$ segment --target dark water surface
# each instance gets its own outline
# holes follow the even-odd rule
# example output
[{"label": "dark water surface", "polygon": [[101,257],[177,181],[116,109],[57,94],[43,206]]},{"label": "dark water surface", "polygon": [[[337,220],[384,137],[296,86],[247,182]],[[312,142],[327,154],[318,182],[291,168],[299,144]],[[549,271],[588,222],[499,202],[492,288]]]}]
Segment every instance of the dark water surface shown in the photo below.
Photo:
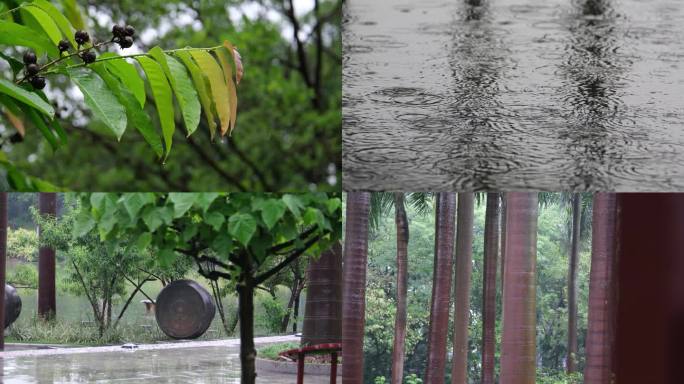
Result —
[{"label": "dark water surface", "polygon": [[648,191],[684,190],[684,1],[680,0],[480,0],[348,0],[345,11],[343,93],[344,189],[401,190],[492,189],[595,190]]}]

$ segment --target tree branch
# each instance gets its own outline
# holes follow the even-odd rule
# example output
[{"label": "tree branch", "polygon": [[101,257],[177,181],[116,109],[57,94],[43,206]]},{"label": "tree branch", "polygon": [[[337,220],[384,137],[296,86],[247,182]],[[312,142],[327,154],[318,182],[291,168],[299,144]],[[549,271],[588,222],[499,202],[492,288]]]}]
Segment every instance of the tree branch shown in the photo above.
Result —
[{"label": "tree branch", "polygon": [[273,268],[266,272],[258,276],[254,280],[254,284],[259,285],[272,276],[276,274],[294,260],[306,251],[321,238],[321,235],[317,235],[305,243],[303,247],[298,249],[294,251],[284,260]]}]

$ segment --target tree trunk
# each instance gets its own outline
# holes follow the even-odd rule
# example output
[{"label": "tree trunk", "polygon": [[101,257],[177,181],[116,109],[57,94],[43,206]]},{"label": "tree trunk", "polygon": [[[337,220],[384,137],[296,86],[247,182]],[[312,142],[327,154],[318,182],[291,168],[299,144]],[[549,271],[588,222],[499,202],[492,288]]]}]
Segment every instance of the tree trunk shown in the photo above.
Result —
[{"label": "tree trunk", "polygon": [[[295,300],[295,296],[298,284],[297,278],[294,278],[290,290],[291,292],[286,309],[286,313],[284,315],[281,323],[280,332],[284,334],[286,332],[291,318]],[[293,332],[297,332],[294,330],[293,328]]]},{"label": "tree trunk", "polygon": [[405,352],[405,345],[407,318],[407,292],[408,288],[407,284],[408,280],[407,270],[408,266],[408,253],[409,230],[407,217],[405,209],[403,193],[395,193],[394,198],[395,217],[397,248],[396,252],[397,262],[397,306],[394,330],[394,339],[392,357],[392,371],[391,384],[402,384]]},{"label": "tree trunk", "polygon": [[297,333],[297,329],[299,314],[300,302],[300,298],[301,288],[299,285],[299,281],[297,286],[295,286],[294,301],[293,315],[292,318],[293,333]]},{"label": "tree trunk", "polygon": [[255,384],[256,376],[256,351],[254,341],[254,292],[255,288],[250,278],[247,278],[243,285],[238,286],[239,311],[240,327],[240,350],[241,372],[241,384]]},{"label": "tree trunk", "polygon": [[502,298],[501,305],[502,311],[503,313],[505,303],[503,301],[504,294],[505,266],[506,246],[507,224],[507,193],[503,192],[501,195],[501,224],[500,247],[501,251],[500,270],[501,298]]},{"label": "tree trunk", "polygon": [[535,309],[536,299],[535,282],[538,197],[536,193],[509,192],[507,198],[507,220],[506,251],[503,329],[500,382],[508,384],[535,384],[536,335],[535,331],[536,323],[536,314]]},{"label": "tree trunk", "polygon": [[496,287],[498,260],[500,228],[499,193],[488,193],[485,220],[484,247],[483,297],[482,344],[482,365],[481,384],[495,384],[495,363],[496,341],[496,297],[497,285]]},{"label": "tree trunk", "polygon": [[7,246],[8,211],[8,193],[4,192],[0,192],[0,325],[2,325],[2,329],[0,332],[0,351],[4,351],[4,337],[5,311],[5,294],[6,272]]},{"label": "tree trunk", "polygon": [[[39,247],[39,263],[38,267],[39,271],[38,300],[38,315],[44,319],[52,319],[56,314],[55,276],[55,249],[47,247]],[[39,210],[42,217],[50,216],[56,217],[56,193],[39,193]],[[39,237],[40,235],[40,227],[39,229]]]},{"label": "tree trunk", "polygon": [[370,198],[370,194],[365,192],[349,192],[347,196],[345,242],[344,252],[343,285],[342,341],[343,345],[342,356],[343,363],[342,374],[343,384],[359,384],[363,383],[364,364],[363,359],[363,349],[365,314],[365,300],[368,235],[368,218]]},{"label": "tree trunk", "polygon": [[614,295],[615,279],[615,239],[616,217],[616,195],[611,193],[596,193],[593,202],[592,243],[592,254],[590,278],[587,334],[585,347],[586,355],[586,361],[584,375],[585,382],[595,384],[610,384],[613,380],[613,372],[612,351],[614,343],[615,316],[615,299]]},{"label": "tree trunk", "polygon": [[340,241],[324,252],[318,260],[311,260],[306,272],[307,290],[304,313],[302,345],[309,345],[325,343],[340,343],[342,335],[342,245]]},{"label": "tree trunk", "polygon": [[452,260],[454,247],[456,199],[454,193],[439,193],[436,201],[435,232],[435,255],[431,306],[428,339],[428,351],[425,378],[425,384],[444,383],[448,332],[450,303],[452,272]]},{"label": "tree trunk", "polygon": [[581,219],[581,196],[578,192],[572,195],[572,226],[571,249],[569,261],[568,284],[568,331],[567,350],[566,365],[567,373],[574,373],[577,369],[576,365],[577,353],[577,273],[579,257]]},{"label": "tree trunk", "polygon": [[455,270],[453,341],[452,375],[451,384],[467,384],[468,329],[469,323],[470,298],[472,263],[472,253],[474,210],[474,193],[458,193],[458,199],[456,241]]}]

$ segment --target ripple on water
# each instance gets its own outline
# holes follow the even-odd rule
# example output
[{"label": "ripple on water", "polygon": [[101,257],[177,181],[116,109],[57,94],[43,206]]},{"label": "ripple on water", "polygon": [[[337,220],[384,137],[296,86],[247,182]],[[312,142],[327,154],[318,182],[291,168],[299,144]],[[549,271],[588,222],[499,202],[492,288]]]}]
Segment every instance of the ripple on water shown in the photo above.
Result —
[{"label": "ripple on water", "polygon": [[415,106],[435,105],[440,103],[444,100],[443,96],[427,92],[425,89],[408,87],[391,87],[387,88],[383,88],[368,95],[368,99],[377,102],[382,103]]}]

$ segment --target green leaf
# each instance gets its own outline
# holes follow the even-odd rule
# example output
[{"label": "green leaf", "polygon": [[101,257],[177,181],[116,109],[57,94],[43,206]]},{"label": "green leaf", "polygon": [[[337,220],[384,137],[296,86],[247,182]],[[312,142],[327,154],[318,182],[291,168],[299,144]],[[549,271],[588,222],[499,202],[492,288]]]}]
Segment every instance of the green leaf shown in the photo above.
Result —
[{"label": "green leaf", "polygon": [[48,142],[53,150],[57,150],[60,146],[58,138],[55,135],[45,122],[43,115],[38,114],[36,110],[32,108],[22,105],[21,107],[27,117],[31,120],[34,125],[41,133]]},{"label": "green leaf", "polygon": [[166,157],[168,157],[171,149],[173,136],[175,129],[173,102],[171,89],[162,69],[160,65],[155,61],[144,56],[139,56],[137,59],[144,71],[150,84],[157,108],[158,115],[161,123],[163,136],[166,148]]},{"label": "green leaf", "polygon": [[269,199],[264,202],[261,207],[261,214],[262,218],[268,229],[272,229],[273,227],[284,214],[287,208],[286,204],[281,200],[273,199]]},{"label": "green leaf", "polygon": [[[144,107],[146,100],[146,96],[144,80],[139,74],[135,66],[123,59],[109,60],[102,62],[113,75],[117,77],[134,96],[139,103],[141,108]],[[113,57],[118,55],[111,53],[104,53],[99,57],[102,58]]]},{"label": "green leaf", "polygon": [[228,232],[244,245],[247,246],[256,231],[257,222],[250,214],[244,213],[238,213],[231,216],[228,221]]},{"label": "green leaf", "polygon": [[94,228],[96,223],[92,216],[86,211],[82,210],[75,218],[73,232],[76,237],[81,237],[88,233]]},{"label": "green leaf", "polygon": [[31,6],[27,6],[22,9],[22,15],[25,21],[27,17],[33,18],[37,24],[38,24],[45,34],[52,42],[55,46],[58,44],[62,37],[60,30],[52,19],[46,12],[39,8]]},{"label": "green leaf", "polygon": [[232,53],[232,45],[226,41],[223,47],[216,50],[219,61],[221,64],[224,74],[225,81],[229,92],[230,114],[230,122],[229,135],[235,127],[237,112],[237,95],[236,86],[233,80],[233,75],[232,62],[233,58]]},{"label": "green leaf", "polygon": [[86,27],[82,13],[80,8],[76,2],[76,0],[60,0],[64,8],[66,17],[67,17],[73,27],[78,30],[85,30]]},{"label": "green leaf", "polygon": [[205,51],[199,50],[194,50],[190,53],[201,69],[206,75],[209,80],[211,90],[217,113],[221,122],[221,133],[224,134],[229,130],[230,122],[230,109],[229,92],[220,67],[212,55]]},{"label": "green leaf", "polygon": [[221,213],[214,211],[212,211],[205,214],[204,218],[204,222],[211,226],[215,231],[219,231],[221,227],[225,221],[225,217]]},{"label": "green leaf", "polygon": [[178,218],[182,216],[191,208],[194,203],[196,199],[196,195],[192,193],[169,193],[168,199],[174,204],[174,218]]},{"label": "green leaf", "polygon": [[326,206],[328,210],[328,212],[332,214],[333,213],[338,209],[340,208],[341,204],[341,199],[339,198],[331,198],[326,201]]},{"label": "green leaf", "polygon": [[75,49],[77,46],[74,37],[74,32],[69,21],[59,10],[46,0],[34,0],[32,4],[39,7],[49,15],[57,26],[63,35],[65,35]]},{"label": "green leaf", "polygon": [[196,92],[189,77],[183,66],[173,58],[167,55],[157,46],[148,52],[160,65],[170,83],[180,107],[186,128],[188,132],[188,136],[194,132],[199,124],[200,114],[200,103]]},{"label": "green leaf", "polygon": [[30,28],[8,21],[0,20],[0,45],[13,46],[22,46],[31,48],[37,51],[41,51],[48,52],[49,55],[53,57],[59,57],[59,52],[57,46],[51,42],[48,38],[43,35],[38,33]]},{"label": "green leaf", "polygon": [[211,245],[211,248],[220,254],[225,254],[229,252],[232,246],[232,238],[226,234],[222,233],[215,237]]},{"label": "green leaf", "polygon": [[199,226],[193,223],[189,225],[184,229],[182,233],[182,237],[181,237],[183,242],[186,242],[193,238],[198,232]]},{"label": "green leaf", "polygon": [[304,206],[300,199],[296,195],[286,194],[281,197],[283,201],[287,206],[288,208],[296,218],[301,218],[301,211],[304,207]]},{"label": "green leaf", "polygon": [[216,125],[213,107],[209,89],[208,86],[208,80],[204,73],[200,69],[187,51],[180,51],[175,53],[178,56],[189,71],[191,75],[193,83],[198,94],[202,108],[205,114],[209,128],[211,137],[213,139],[216,129]]},{"label": "green leaf", "polygon": [[24,64],[20,61],[11,56],[5,54],[1,52],[0,53],[0,57],[7,61],[10,66],[12,69],[13,74],[16,76],[17,74],[23,70],[24,66]]},{"label": "green leaf", "polygon": [[153,232],[157,230],[161,225],[165,223],[165,211],[163,207],[154,207],[150,206],[143,209],[141,216],[143,221],[148,228]]},{"label": "green leaf", "polygon": [[146,233],[141,234],[136,241],[136,246],[140,251],[144,251],[150,244],[152,240],[152,234],[148,232],[144,232]]},{"label": "green leaf", "polygon": [[163,154],[161,139],[157,133],[153,124],[148,114],[140,106],[133,95],[126,89],[122,82],[115,79],[108,71],[110,67],[105,64],[109,62],[91,64],[91,68],[104,80],[108,87],[114,94],[119,102],[124,106],[128,120],[141,134],[145,140],[160,158]]},{"label": "green leaf", "polygon": [[210,192],[205,192],[203,193],[198,193],[195,203],[203,212],[206,212],[213,202],[219,197],[220,193]]},{"label": "green leaf", "polygon": [[161,267],[166,268],[167,268],[173,265],[177,256],[176,252],[172,249],[168,249],[164,248],[166,249],[161,249],[158,254],[159,263]]},{"label": "green leaf", "polygon": [[127,193],[123,194],[121,199],[126,210],[132,219],[136,220],[138,214],[142,208],[146,205],[153,203],[155,200],[153,193]]},{"label": "green leaf", "polygon": [[114,134],[119,140],[125,131],[127,124],[126,110],[119,102],[113,92],[104,82],[101,77],[93,72],[83,69],[70,70],[68,73],[73,82],[80,88],[84,96],[86,105],[91,109],[95,117],[102,121]]},{"label": "green leaf", "polygon": [[306,225],[317,225],[321,228],[331,229],[330,225],[324,215],[318,208],[308,207],[305,212],[304,217],[303,215],[303,220]]},{"label": "green leaf", "polygon": [[33,108],[46,115],[52,120],[54,117],[54,110],[52,106],[46,102],[37,94],[26,90],[4,79],[0,79],[0,92],[9,96]]}]

